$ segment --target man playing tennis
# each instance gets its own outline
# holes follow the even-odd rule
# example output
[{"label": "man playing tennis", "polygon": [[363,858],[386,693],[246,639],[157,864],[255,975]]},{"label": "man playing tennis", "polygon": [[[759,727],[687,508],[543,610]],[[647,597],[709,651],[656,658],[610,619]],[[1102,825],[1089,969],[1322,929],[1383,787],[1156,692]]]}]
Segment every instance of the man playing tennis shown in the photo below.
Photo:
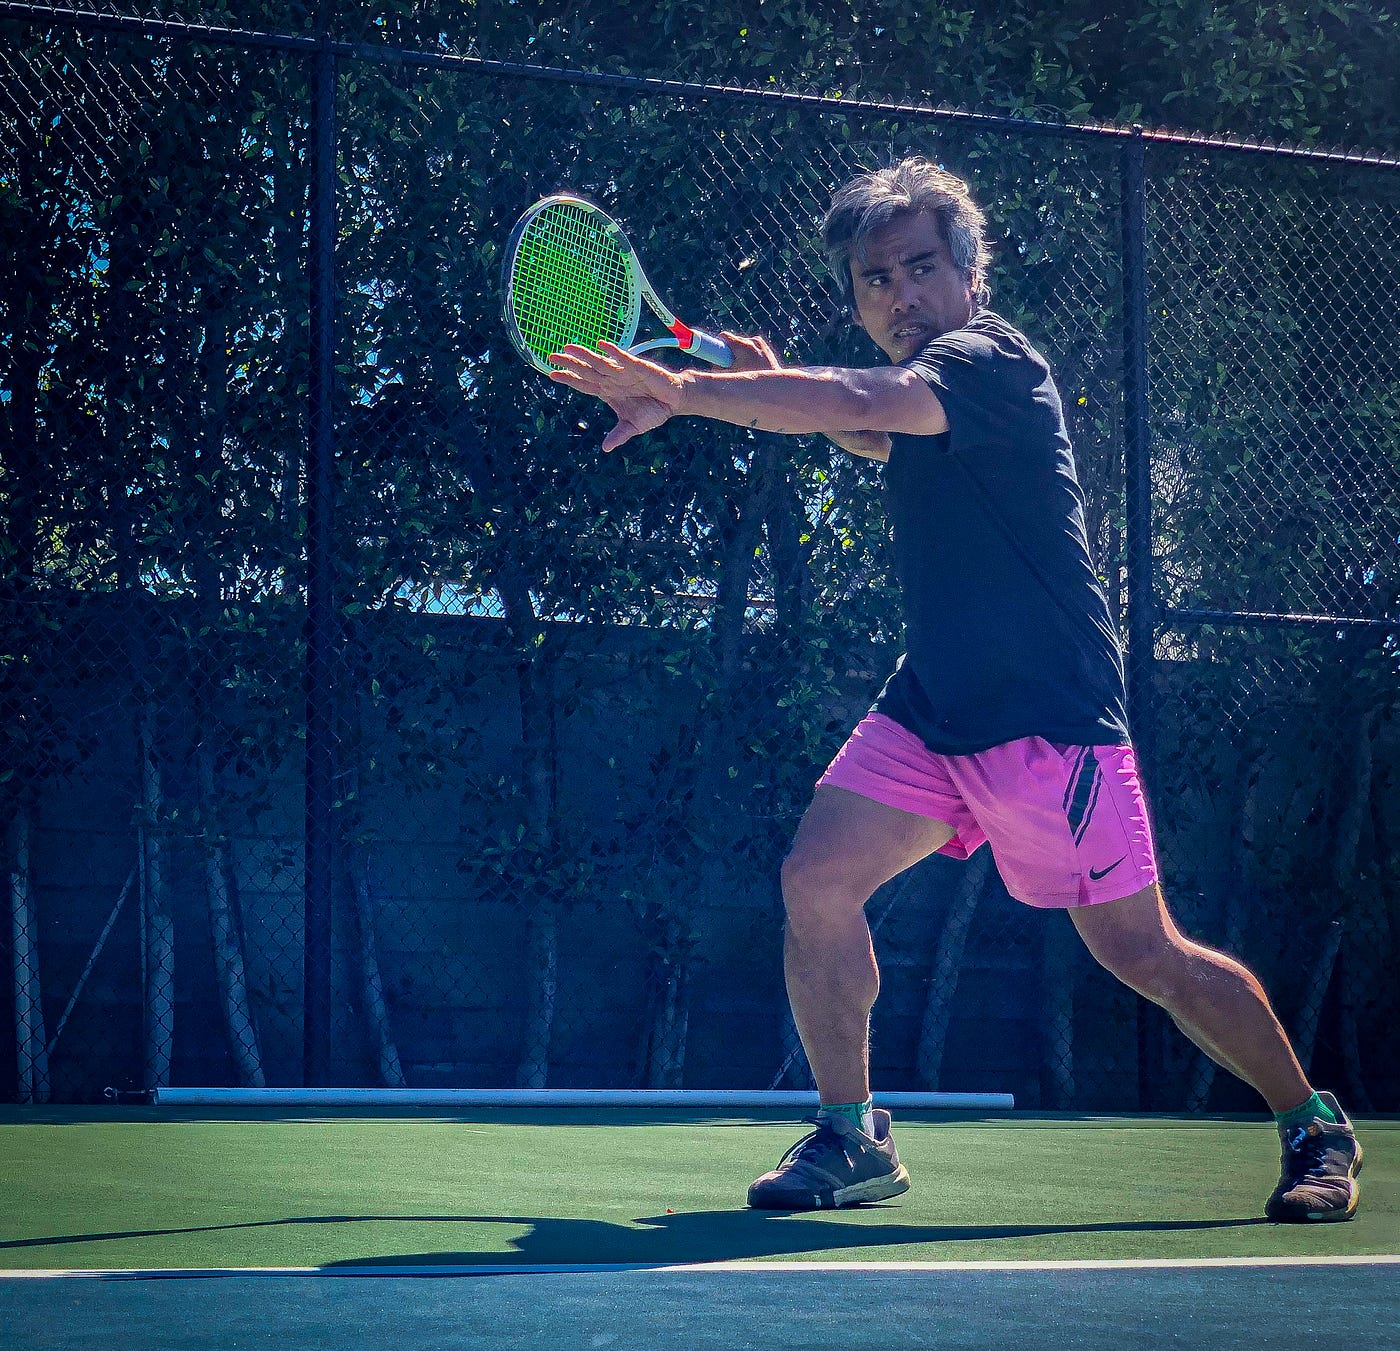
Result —
[{"label": "man playing tennis", "polygon": [[875,369],[782,368],[764,340],[724,335],[737,354],[733,371],[672,371],[613,347],[564,349],[551,379],[607,402],[618,419],[602,444],[609,451],[677,416],[699,416],[782,434],[824,433],[848,451],[885,462],[887,507],[905,610],[906,650],[875,703],[822,776],[781,872],[786,913],[785,972],[794,1018],[821,1094],[817,1126],[749,1189],[750,1206],[787,1209],[838,1207],[891,1197],[909,1188],[885,1112],[871,1105],[867,1033],[879,977],[863,907],[876,888],[934,851],[963,860],[986,841],[1010,895],[1032,907],[1066,909],[1093,956],[1120,980],[1161,1006],[1203,1052],[1259,1091],[1278,1120],[1283,1174],[1265,1209],[1273,1220],[1324,1221],[1349,1219],[1357,1208],[1362,1151],[1336,1099],[1310,1086],[1258,980],[1238,962],[1182,936],[1165,907],[1126,718],[1122,655],[1088,545],[1083,502],[1058,394],[1045,361],[1022,334],[987,307],[985,221],[962,180],[920,158],[860,176],[834,195],[823,241],[854,318],[892,363]]}]

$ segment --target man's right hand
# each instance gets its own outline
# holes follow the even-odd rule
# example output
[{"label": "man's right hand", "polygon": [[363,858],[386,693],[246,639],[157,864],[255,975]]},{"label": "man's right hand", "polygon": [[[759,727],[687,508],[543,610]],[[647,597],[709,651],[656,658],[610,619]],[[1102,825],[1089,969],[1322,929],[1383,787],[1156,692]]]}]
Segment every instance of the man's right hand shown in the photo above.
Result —
[{"label": "man's right hand", "polygon": [[744,336],[725,330],[720,335],[733,354],[734,358],[730,371],[740,372],[784,369],[784,364],[765,338]]}]

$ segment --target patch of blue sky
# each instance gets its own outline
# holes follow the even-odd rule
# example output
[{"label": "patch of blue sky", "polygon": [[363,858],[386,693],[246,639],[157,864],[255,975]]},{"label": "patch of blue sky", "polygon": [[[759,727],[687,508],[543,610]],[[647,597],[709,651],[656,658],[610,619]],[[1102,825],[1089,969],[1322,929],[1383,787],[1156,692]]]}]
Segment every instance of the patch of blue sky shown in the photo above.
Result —
[{"label": "patch of blue sky", "polygon": [[394,600],[405,605],[414,612],[430,615],[487,618],[501,618],[504,614],[504,605],[495,589],[484,589],[466,584],[435,579],[430,581],[403,582],[394,593]]}]

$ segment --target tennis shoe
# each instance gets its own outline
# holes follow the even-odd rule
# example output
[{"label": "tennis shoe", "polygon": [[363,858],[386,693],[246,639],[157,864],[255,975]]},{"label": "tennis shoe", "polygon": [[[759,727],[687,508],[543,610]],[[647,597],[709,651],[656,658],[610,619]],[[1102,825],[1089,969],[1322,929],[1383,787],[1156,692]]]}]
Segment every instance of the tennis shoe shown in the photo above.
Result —
[{"label": "tennis shoe", "polygon": [[1318,1093],[1321,1099],[1337,1118],[1336,1124],[1315,1116],[1307,1125],[1279,1129],[1282,1150],[1281,1179],[1265,1206],[1266,1218],[1282,1222],[1332,1222],[1352,1219],[1359,1203],[1359,1185],[1356,1180],[1362,1166],[1362,1150],[1350,1122],[1331,1093]]},{"label": "tennis shoe", "polygon": [[878,1108],[873,1110],[873,1135],[867,1135],[845,1117],[820,1113],[809,1119],[816,1128],[786,1151],[776,1168],[756,1180],[748,1190],[748,1206],[763,1209],[804,1210],[839,1208],[886,1199],[909,1190],[909,1174],[900,1161],[890,1132],[890,1112]]}]

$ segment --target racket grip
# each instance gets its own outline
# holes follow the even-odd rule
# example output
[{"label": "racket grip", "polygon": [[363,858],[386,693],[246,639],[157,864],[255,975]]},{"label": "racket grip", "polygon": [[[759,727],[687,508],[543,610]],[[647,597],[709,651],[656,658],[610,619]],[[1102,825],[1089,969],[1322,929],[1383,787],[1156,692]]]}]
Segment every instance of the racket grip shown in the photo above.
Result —
[{"label": "racket grip", "polygon": [[718,367],[727,368],[733,364],[733,352],[721,338],[694,328],[691,332],[691,341],[689,345],[683,345],[683,350]]}]

